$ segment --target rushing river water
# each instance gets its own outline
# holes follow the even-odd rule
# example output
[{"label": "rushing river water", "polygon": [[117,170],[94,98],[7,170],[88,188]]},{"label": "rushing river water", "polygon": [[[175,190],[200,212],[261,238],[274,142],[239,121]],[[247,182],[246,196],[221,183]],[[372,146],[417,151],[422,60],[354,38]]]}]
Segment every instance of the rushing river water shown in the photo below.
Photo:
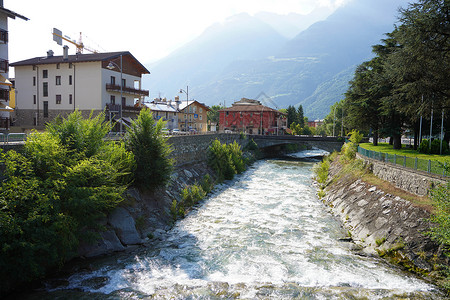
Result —
[{"label": "rushing river water", "polygon": [[357,255],[351,243],[338,241],[348,234],[317,197],[311,170],[313,163],[275,160],[259,161],[232,182],[221,186],[186,217],[175,225],[162,240],[154,242],[148,249],[140,250],[132,255],[106,260],[91,271],[74,274],[68,278],[65,285],[57,286],[35,296],[40,299],[68,298],[79,299],[145,299],[153,297],[157,299],[370,299],[439,299],[443,298],[433,286],[390,265],[379,259]]}]

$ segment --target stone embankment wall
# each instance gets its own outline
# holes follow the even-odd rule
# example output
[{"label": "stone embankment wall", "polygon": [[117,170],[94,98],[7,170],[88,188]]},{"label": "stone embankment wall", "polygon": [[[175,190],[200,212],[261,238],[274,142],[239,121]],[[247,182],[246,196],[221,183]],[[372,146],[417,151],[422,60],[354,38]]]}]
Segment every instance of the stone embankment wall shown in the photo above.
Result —
[{"label": "stone embankment wall", "polygon": [[[427,210],[397,196],[385,192],[359,179],[348,176],[344,177],[334,181],[326,188],[326,195],[323,199],[324,203],[331,207],[332,212],[338,217],[349,231],[354,242],[361,246],[363,252],[368,254],[387,253],[395,254],[399,260],[410,263],[416,268],[432,272],[438,263],[448,264],[448,258],[443,254],[443,250],[428,237],[423,234],[428,231],[430,225],[427,220],[430,214]],[[339,162],[333,162],[330,168],[330,179],[340,170]]]},{"label": "stone embankment wall", "polygon": [[206,161],[207,157],[207,149],[216,138],[222,143],[232,143],[236,140],[243,148],[248,143],[249,139],[241,139],[239,134],[226,134],[222,133],[220,134],[190,135],[183,135],[173,136],[169,138],[168,143],[172,145],[173,149],[172,156],[176,161],[175,165],[178,166]]},{"label": "stone embankment wall", "polygon": [[445,184],[446,182],[442,177],[432,174],[428,174],[408,168],[372,159],[357,153],[357,158],[361,159],[371,164],[371,170],[376,177],[388,181],[397,187],[411,193],[421,196],[425,196],[432,185],[439,184]]},{"label": "stone embankment wall", "polygon": [[214,174],[207,164],[207,151],[210,144],[217,138],[223,143],[231,143],[236,141],[244,147],[249,139],[241,139],[236,133],[211,135],[183,136],[170,137],[169,142],[173,148],[172,156],[176,162],[175,169],[167,186],[152,192],[141,192],[133,188],[129,189],[126,194],[126,200],[107,217],[101,222],[107,230],[99,233],[100,237],[96,243],[79,245],[78,256],[91,257],[134,248],[136,245],[143,244],[151,238],[161,238],[171,227],[173,220],[169,210],[173,200],[181,201],[181,191],[184,187],[201,181],[207,173],[214,179]]}]

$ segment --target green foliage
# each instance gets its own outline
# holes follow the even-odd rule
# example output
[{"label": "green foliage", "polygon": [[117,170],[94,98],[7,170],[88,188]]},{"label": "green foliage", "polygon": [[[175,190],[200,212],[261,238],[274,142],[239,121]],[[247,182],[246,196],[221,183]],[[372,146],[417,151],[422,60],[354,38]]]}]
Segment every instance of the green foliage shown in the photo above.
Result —
[{"label": "green foliage", "polygon": [[205,174],[201,182],[201,186],[203,190],[206,194],[210,193],[210,192],[213,188],[214,187],[214,183],[210,175],[209,174]]},{"label": "green foliage", "polygon": [[243,154],[240,145],[236,141],[231,144],[222,144],[216,138],[212,143],[208,150],[208,164],[217,174],[220,181],[225,180],[229,180],[233,179],[235,174],[244,172],[246,166],[243,158]]},{"label": "green foliage", "polygon": [[324,161],[318,163],[313,166],[313,171],[315,174],[315,175],[314,179],[319,183],[321,187],[325,186],[326,182],[328,178],[329,170],[330,166],[330,162],[328,160],[324,160]]},{"label": "green foliage", "polygon": [[80,112],[76,111],[63,120],[58,120],[48,125],[48,132],[39,134],[34,132],[27,140],[23,154],[10,151],[1,154],[1,164],[5,167],[0,185],[0,262],[0,292],[8,291],[21,282],[27,282],[43,276],[49,268],[58,268],[75,253],[80,239],[93,237],[85,233],[90,229],[99,229],[98,220],[117,205],[123,199],[122,195],[129,181],[128,174],[132,171],[134,164],[133,155],[125,151],[123,147],[103,140],[104,134],[109,130],[109,126],[100,121],[105,117],[101,114],[94,118],[82,119]]},{"label": "green foliage", "polygon": [[162,131],[165,126],[165,122],[161,119],[155,124],[152,114],[149,109],[142,109],[137,119],[133,121],[125,136],[125,142],[126,148],[134,154],[136,165],[136,169],[134,179],[134,184],[140,188],[149,189],[153,189],[158,186],[165,185],[168,181],[173,168],[173,159],[169,157],[172,151],[171,146],[167,143],[168,137],[165,136]]},{"label": "green foliage", "polygon": [[194,185],[186,186],[181,192],[181,196],[185,207],[190,207],[196,204],[206,196],[206,192],[203,190],[201,186],[196,183]]},{"label": "green foliage", "polygon": [[358,132],[360,131],[352,130],[350,134],[350,137],[349,142],[345,143],[342,147],[341,152],[343,154],[342,157],[343,159],[350,160],[354,159],[356,154],[357,150],[359,144],[362,139],[363,135]]},{"label": "green foliage", "polygon": [[247,144],[245,147],[245,150],[254,151],[258,150],[259,148],[255,141],[252,138]]},{"label": "green foliage", "polygon": [[[441,148],[441,141],[437,139],[432,140],[431,145],[431,151],[430,148],[429,140],[425,139],[423,139],[418,148],[419,153],[430,154],[440,154]],[[442,154],[444,154],[448,153],[449,149],[448,145],[446,141],[442,141]]]},{"label": "green foliage", "polygon": [[450,246],[450,183],[447,183],[447,185],[439,186],[434,188],[431,192],[431,197],[433,201],[434,212],[430,219],[431,222],[435,224],[429,233],[433,239],[444,245]]}]

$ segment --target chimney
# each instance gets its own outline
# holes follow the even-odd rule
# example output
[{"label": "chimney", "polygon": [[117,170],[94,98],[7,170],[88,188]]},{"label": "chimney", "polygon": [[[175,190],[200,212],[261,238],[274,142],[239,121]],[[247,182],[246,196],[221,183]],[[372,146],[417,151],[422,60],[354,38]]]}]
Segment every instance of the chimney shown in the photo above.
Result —
[{"label": "chimney", "polygon": [[54,53],[53,50],[49,50],[48,52],[47,50],[47,58],[53,57]]},{"label": "chimney", "polygon": [[66,62],[68,59],[68,51],[69,47],[66,45],[64,45],[63,50],[63,58]]}]

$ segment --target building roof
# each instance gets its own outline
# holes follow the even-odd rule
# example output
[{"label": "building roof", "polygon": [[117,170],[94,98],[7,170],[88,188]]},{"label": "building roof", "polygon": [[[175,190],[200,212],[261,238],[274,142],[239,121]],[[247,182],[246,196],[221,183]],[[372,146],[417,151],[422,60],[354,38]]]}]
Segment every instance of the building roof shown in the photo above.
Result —
[{"label": "building roof", "polygon": [[179,111],[180,109],[180,111],[184,109],[188,106],[194,104],[192,103],[196,103],[204,108],[205,110],[210,111],[211,109],[206,105],[195,100],[191,100],[187,101],[180,100]]},{"label": "building roof", "polygon": [[120,52],[92,53],[93,54],[82,54],[68,55],[68,58],[66,59],[62,56],[49,56],[37,57],[9,64],[14,67],[18,66],[39,65],[47,64],[68,63],[90,62],[97,61],[104,61],[102,62],[110,61],[121,56],[130,56],[137,64],[139,69],[142,74],[151,74],[130,52],[126,51],[122,51]]},{"label": "building roof", "polygon": [[279,111],[274,109],[267,106],[262,105],[261,101],[251,99],[243,98],[242,99],[232,104],[232,107],[226,108],[218,111],[221,112],[258,112],[256,113],[266,112],[271,111],[269,112],[274,112],[285,115],[285,114]]},{"label": "building roof", "polygon": [[[167,102],[151,102],[149,103],[144,103],[144,105],[150,109],[152,111],[173,112],[173,113],[177,112],[176,106],[173,106],[171,103]],[[174,101],[173,103],[175,104]]]},{"label": "building roof", "polygon": [[0,7],[0,12],[4,13],[9,17],[13,19],[16,19],[14,18],[18,17],[22,19],[28,21],[26,20],[30,20],[28,18],[24,16],[7,9],[3,7]]},{"label": "building roof", "polygon": [[245,105],[241,104],[239,105],[234,106],[220,110],[218,111],[221,112],[255,112],[259,113],[264,112],[274,112],[285,115],[283,113],[279,111],[263,105]]}]

